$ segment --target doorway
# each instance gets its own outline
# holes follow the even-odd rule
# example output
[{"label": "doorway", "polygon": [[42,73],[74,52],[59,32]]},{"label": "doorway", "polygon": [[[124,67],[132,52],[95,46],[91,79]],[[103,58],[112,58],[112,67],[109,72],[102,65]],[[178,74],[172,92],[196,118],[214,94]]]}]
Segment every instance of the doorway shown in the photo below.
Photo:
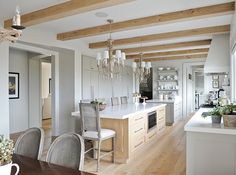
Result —
[{"label": "doorway", "polygon": [[51,57],[41,58],[41,98],[42,104],[41,102],[42,108],[42,128],[45,130],[51,130],[52,128],[52,108],[51,101],[52,87],[52,81],[51,62]]},{"label": "doorway", "polygon": [[193,91],[194,95],[194,109],[197,110],[199,109],[202,104],[204,104],[205,99],[204,90],[204,66],[202,65],[198,65],[200,66],[193,66],[194,83],[194,87]]},{"label": "doorway", "polygon": [[9,47],[32,53],[28,55],[28,64],[27,68],[28,82],[27,90],[28,98],[28,112],[25,129],[21,129],[21,131],[31,127],[42,127],[42,112],[41,87],[41,60],[50,56],[51,60],[51,78],[50,82],[51,96],[51,133],[53,137],[59,135],[59,56],[58,52],[53,51],[45,49],[38,47],[31,46],[30,44],[20,43],[14,43]]}]

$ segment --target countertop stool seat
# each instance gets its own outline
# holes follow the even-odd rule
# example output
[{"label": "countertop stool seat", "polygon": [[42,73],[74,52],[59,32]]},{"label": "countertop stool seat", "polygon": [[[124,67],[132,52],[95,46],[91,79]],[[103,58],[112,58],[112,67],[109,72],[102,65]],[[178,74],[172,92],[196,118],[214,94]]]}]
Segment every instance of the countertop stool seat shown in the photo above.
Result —
[{"label": "countertop stool seat", "polygon": [[[113,164],[115,161],[115,142],[116,132],[113,130],[102,128],[101,129],[100,121],[100,117],[98,107],[99,106],[95,104],[81,103],[80,104],[80,114],[82,121],[82,127],[81,125],[82,131],[82,135],[85,140],[89,140],[95,142],[96,144],[97,145],[93,144],[93,148],[91,148],[85,151],[85,154],[93,150],[95,154],[96,151],[97,167],[97,171],[99,171],[99,166],[100,158],[112,154],[112,158]],[[106,151],[106,154],[103,154],[103,156],[100,155],[101,151],[101,142],[108,139],[112,139],[112,147],[110,151]]]}]

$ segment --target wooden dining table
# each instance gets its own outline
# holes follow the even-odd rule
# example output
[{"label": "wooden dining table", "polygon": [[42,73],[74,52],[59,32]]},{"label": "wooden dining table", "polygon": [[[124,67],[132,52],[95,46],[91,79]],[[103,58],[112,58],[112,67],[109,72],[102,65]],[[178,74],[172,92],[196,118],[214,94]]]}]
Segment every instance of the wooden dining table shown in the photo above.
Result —
[{"label": "wooden dining table", "polygon": [[[48,163],[44,161],[41,161],[23,156],[15,154],[13,156],[13,163],[17,163],[19,165],[20,169],[19,175],[94,175],[94,174],[77,170],[56,165]],[[12,168],[12,170],[11,175],[14,175],[15,173],[15,168]]]}]

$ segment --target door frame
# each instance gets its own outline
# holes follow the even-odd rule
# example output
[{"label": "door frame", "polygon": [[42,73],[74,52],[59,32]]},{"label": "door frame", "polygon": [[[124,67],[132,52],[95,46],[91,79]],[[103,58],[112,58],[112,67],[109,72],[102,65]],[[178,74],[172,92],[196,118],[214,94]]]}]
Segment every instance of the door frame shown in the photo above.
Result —
[{"label": "door frame", "polygon": [[186,117],[187,117],[187,91],[188,93],[187,88],[187,77],[188,79],[187,72],[187,68],[191,66],[205,65],[204,64],[206,63],[204,62],[185,62],[187,63],[183,63],[183,72],[182,74],[183,78],[182,76],[183,82],[182,81],[183,85],[182,83],[183,90],[183,94],[182,92],[183,96],[182,104],[183,108],[183,116]]},{"label": "door frame", "polygon": [[[28,51],[39,53],[44,55],[51,56],[52,60],[52,92],[54,92],[52,95],[52,106],[51,104],[52,110],[52,135],[55,136],[59,135],[59,121],[60,123],[59,116],[59,53],[55,51],[50,50],[41,48],[39,47],[31,46],[26,44],[20,43],[13,43],[15,44],[10,44],[10,47],[13,48]],[[37,124],[40,126],[43,124],[39,123]],[[38,107],[41,108],[41,105]]]}]

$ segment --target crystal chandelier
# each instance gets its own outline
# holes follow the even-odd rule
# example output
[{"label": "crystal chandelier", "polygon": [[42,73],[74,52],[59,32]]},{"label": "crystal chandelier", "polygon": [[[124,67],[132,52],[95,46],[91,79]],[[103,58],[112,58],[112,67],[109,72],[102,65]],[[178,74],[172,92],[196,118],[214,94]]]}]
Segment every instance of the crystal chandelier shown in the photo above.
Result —
[{"label": "crystal chandelier", "polygon": [[23,28],[24,29],[26,28],[23,26],[21,26],[21,21],[20,10],[18,6],[16,8],[16,13],[14,17],[13,16],[12,25],[12,29],[0,29],[0,42],[7,41],[13,42],[17,41],[20,36],[21,36]]},{"label": "crystal chandelier", "polygon": [[[102,53],[97,53],[97,58],[96,56],[97,64],[99,70],[102,70],[103,74],[111,78],[113,78],[115,74],[118,75],[123,67],[124,67],[124,61],[126,60],[126,56],[124,52],[121,52],[121,50],[118,50],[114,51],[113,48],[113,41],[111,35],[111,25],[113,22],[114,21],[110,19],[106,21],[110,24],[110,29],[109,38],[107,41],[107,50],[104,51],[103,55],[102,57]],[[112,54],[115,53],[115,55]]]},{"label": "crystal chandelier", "polygon": [[140,57],[138,62],[133,62],[132,68],[136,78],[140,80],[139,81],[140,83],[147,79],[151,72],[151,62],[144,62],[143,59],[143,53],[140,53]]}]

